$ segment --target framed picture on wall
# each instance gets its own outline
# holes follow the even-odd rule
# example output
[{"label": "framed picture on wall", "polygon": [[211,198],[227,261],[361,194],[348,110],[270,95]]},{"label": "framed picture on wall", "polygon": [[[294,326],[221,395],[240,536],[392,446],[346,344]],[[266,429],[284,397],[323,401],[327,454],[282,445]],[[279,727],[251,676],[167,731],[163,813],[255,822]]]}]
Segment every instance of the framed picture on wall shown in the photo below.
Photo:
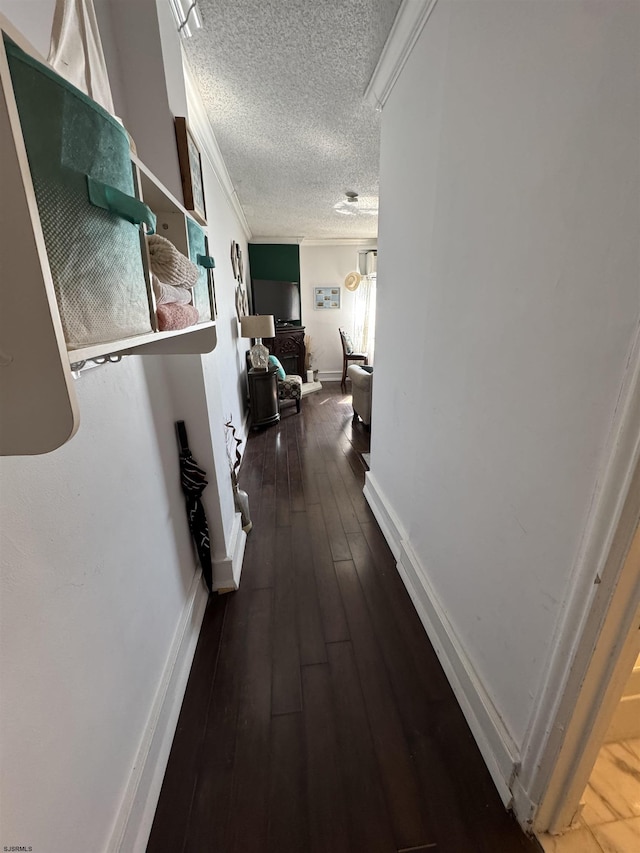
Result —
[{"label": "framed picture on wall", "polygon": [[339,309],[341,306],[341,287],[318,287],[314,288],[314,309],[319,310]]},{"label": "framed picture on wall", "polygon": [[203,225],[206,225],[206,209],[204,192],[201,155],[184,117],[175,117],[175,128],[185,208]]}]

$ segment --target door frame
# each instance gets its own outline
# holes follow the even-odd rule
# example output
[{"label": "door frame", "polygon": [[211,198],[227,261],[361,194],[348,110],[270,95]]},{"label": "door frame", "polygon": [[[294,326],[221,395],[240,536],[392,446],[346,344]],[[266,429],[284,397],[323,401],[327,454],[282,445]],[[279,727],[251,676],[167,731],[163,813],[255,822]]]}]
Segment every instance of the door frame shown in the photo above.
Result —
[{"label": "door frame", "polygon": [[[558,833],[568,828],[579,810],[580,802],[610,723],[640,650],[640,527],[636,524],[631,544],[625,557],[619,579],[594,650],[576,705],[546,791],[533,824],[533,829],[538,832]],[[640,468],[636,478],[640,481]]]},{"label": "door frame", "polygon": [[637,633],[640,603],[640,485],[640,329],[636,330],[605,451],[604,463],[597,482],[563,617],[554,645],[555,650],[535,714],[523,744],[522,761],[512,787],[514,809],[522,826],[537,833],[566,830],[575,814],[607,726],[632,665],[633,638]]}]

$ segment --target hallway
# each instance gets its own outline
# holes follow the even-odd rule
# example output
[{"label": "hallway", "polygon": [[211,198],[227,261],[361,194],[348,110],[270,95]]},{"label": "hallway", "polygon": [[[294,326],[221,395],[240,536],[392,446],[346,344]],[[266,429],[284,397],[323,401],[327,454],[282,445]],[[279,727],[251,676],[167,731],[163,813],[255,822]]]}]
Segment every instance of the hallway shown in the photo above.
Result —
[{"label": "hallway", "polygon": [[304,398],[299,416],[293,405],[283,407],[281,424],[249,437],[240,482],[249,494],[253,527],[247,543],[240,591],[232,594],[210,597],[149,842],[148,853],[303,853],[392,853],[396,851],[434,851],[438,853],[510,853],[541,850],[535,840],[528,839],[504,809],[458,705],[395,568],[395,562],[362,494],[365,468],[359,453],[368,450],[369,437],[360,424],[352,425],[351,397],[341,394],[338,383],[327,383],[322,391]]}]

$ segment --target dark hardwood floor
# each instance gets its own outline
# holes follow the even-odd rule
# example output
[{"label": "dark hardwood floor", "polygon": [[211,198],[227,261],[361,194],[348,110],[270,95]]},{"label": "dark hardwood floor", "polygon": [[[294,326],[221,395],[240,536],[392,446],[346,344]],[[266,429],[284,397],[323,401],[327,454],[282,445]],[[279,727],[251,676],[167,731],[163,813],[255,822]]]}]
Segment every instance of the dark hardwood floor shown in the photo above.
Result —
[{"label": "dark hardwood floor", "polygon": [[248,538],[240,591],[209,600],[148,846],[148,853],[393,853],[399,851],[506,853],[542,850],[535,840],[527,838],[503,807],[462,714],[398,574],[392,556],[362,494],[365,469],[360,453],[368,449],[369,437],[360,424],[353,425],[350,397],[341,394],[338,383],[327,383],[322,391],[303,399],[299,416],[294,405],[283,407],[281,424],[249,437],[240,483],[249,492],[254,526]]}]

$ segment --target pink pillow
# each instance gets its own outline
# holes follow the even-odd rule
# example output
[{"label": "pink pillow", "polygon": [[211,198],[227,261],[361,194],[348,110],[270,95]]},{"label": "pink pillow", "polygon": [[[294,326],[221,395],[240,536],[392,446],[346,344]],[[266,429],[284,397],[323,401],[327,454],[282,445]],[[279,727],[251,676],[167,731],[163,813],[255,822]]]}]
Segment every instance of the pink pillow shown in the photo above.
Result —
[{"label": "pink pillow", "polygon": [[188,304],[168,303],[169,304],[158,305],[156,310],[158,321],[158,326],[160,331],[172,331],[186,328],[195,324],[198,322],[199,316],[197,309],[193,306]]}]

